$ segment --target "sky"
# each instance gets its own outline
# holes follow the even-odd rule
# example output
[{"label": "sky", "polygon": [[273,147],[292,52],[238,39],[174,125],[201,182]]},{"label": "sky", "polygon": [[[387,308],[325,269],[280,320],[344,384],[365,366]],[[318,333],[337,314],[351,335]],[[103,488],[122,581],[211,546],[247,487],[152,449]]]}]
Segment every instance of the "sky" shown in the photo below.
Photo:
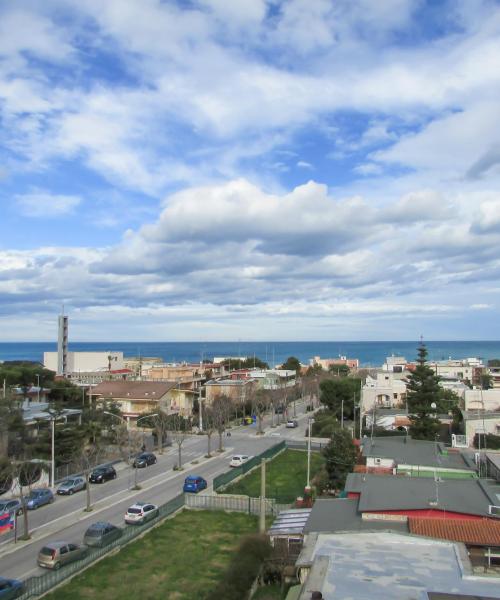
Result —
[{"label": "sky", "polygon": [[493,0],[168,0],[0,0],[0,341],[53,341],[62,306],[70,318],[70,338],[79,341],[356,340],[463,340],[500,339],[500,2]]}]

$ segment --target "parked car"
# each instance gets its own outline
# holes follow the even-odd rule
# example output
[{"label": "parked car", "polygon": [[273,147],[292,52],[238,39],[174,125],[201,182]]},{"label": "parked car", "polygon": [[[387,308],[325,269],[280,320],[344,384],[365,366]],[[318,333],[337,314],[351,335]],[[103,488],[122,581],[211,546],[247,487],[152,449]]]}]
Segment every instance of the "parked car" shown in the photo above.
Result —
[{"label": "parked car", "polygon": [[39,552],[37,562],[40,567],[51,569],[58,569],[62,566],[85,557],[88,552],[87,547],[79,544],[62,541],[47,543]]},{"label": "parked car", "polygon": [[133,463],[133,467],[138,468],[143,468],[157,463],[157,458],[155,454],[151,452],[142,452],[136,456]]},{"label": "parked car", "polygon": [[115,479],[117,476],[116,472],[113,466],[107,465],[108,466],[103,466],[95,468],[91,473],[89,477],[89,482],[94,483],[103,483],[109,480]]},{"label": "parked car", "polygon": [[298,421],[294,419],[289,419],[286,424],[286,428],[297,428],[298,426]]},{"label": "parked car", "polygon": [[83,543],[91,547],[103,547],[120,538],[123,533],[122,529],[108,522],[96,522],[89,527],[84,534]]},{"label": "parked car", "polygon": [[158,516],[159,512],[158,506],[150,503],[142,502],[136,502],[135,504],[128,508],[125,514],[124,519],[127,524],[142,524]]},{"label": "parked car", "polygon": [[10,513],[14,513],[17,515],[21,515],[23,511],[21,501],[18,499],[12,499],[10,500],[6,500],[0,501],[0,514],[7,513],[12,514]]},{"label": "parked car", "polygon": [[208,484],[206,480],[200,476],[196,475],[192,475],[187,477],[186,478],[183,487],[183,492],[197,493],[202,490],[207,488]]},{"label": "parked car", "polygon": [[68,479],[62,482],[57,490],[57,494],[62,495],[71,495],[76,492],[86,489],[86,483],[84,478],[80,477],[74,477],[76,478]]},{"label": "parked car", "polygon": [[230,463],[229,464],[230,467],[240,467],[251,458],[247,455],[234,455],[231,459]]},{"label": "parked car", "polygon": [[24,591],[24,583],[21,581],[15,579],[11,579],[0,577],[0,600],[11,600],[16,598],[21,595]]},{"label": "parked car", "polygon": [[54,496],[52,492],[49,488],[42,488],[36,489],[30,491],[29,495],[24,498],[27,509],[31,510],[36,509],[46,504],[54,502]]}]

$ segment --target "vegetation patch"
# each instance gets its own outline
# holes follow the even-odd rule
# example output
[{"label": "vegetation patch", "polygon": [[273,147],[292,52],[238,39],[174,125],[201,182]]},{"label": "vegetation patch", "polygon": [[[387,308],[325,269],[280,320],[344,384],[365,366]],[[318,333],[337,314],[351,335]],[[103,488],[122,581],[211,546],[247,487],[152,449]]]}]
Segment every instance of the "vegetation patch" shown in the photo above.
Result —
[{"label": "vegetation patch", "polygon": [[[294,502],[298,496],[303,496],[304,490],[307,480],[307,452],[287,449],[268,462],[266,466],[266,497],[275,498],[278,502],[287,503]],[[256,497],[260,497],[261,475],[261,469],[257,468],[241,479],[225,488],[224,493],[231,494],[241,494]],[[313,452],[311,456],[311,481],[324,465],[325,459],[321,454]]]},{"label": "vegetation patch", "polygon": [[50,600],[85,600],[89,598],[105,598],[109,600],[125,600],[129,599],[154,600],[165,598],[180,600],[205,599],[219,584],[243,536],[256,531],[258,523],[257,517],[239,513],[225,513],[221,511],[184,511],[176,517],[151,530],[147,535],[123,548],[120,552],[101,561],[45,597]]}]

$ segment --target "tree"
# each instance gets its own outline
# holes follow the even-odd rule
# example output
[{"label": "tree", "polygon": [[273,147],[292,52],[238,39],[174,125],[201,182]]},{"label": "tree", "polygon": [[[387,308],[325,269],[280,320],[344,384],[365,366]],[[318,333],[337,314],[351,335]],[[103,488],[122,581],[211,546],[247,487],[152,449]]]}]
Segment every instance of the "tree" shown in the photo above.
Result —
[{"label": "tree", "polygon": [[493,377],[488,373],[482,373],[480,377],[480,383],[483,390],[487,390],[492,388],[493,386]]},{"label": "tree", "polygon": [[211,406],[214,426],[219,436],[219,446],[218,451],[222,453],[223,449],[222,436],[229,422],[231,413],[233,408],[231,399],[223,394],[219,394],[214,399]]},{"label": "tree", "polygon": [[257,428],[258,426],[257,434],[262,436],[263,432],[263,428],[262,427],[264,414],[268,410],[270,402],[270,397],[268,391],[264,389],[258,389],[254,394],[252,400],[252,407],[257,419]]},{"label": "tree", "polygon": [[215,431],[215,426],[213,410],[211,406],[207,406],[204,410],[203,415],[203,432],[207,437],[207,453],[206,457],[209,458],[212,456],[211,451],[211,440],[212,436]]},{"label": "tree", "polygon": [[435,416],[439,403],[443,396],[443,392],[439,383],[440,379],[435,373],[427,364],[427,348],[422,342],[418,348],[418,353],[417,364],[415,368],[406,379],[407,393],[407,401],[409,416],[411,423],[409,431],[413,439],[430,440],[435,440],[440,428],[439,421]]},{"label": "tree", "polygon": [[353,470],[357,457],[357,451],[349,431],[345,429],[338,429],[332,433],[331,440],[323,451],[326,461],[326,470],[328,474],[330,488],[339,491],[344,488],[347,475]]},{"label": "tree", "polygon": [[347,364],[331,364],[328,369],[329,372],[339,377],[345,377],[349,375],[350,369]]},{"label": "tree", "polygon": [[291,370],[296,371],[297,375],[300,375],[302,366],[301,365],[300,361],[296,357],[290,356],[286,360],[281,367],[281,369],[287,370]]},{"label": "tree", "polygon": [[340,421],[343,413],[344,418],[354,420],[354,408],[359,397],[361,380],[357,378],[346,377],[323,380],[320,384],[321,395],[320,396],[320,402],[326,406],[329,410],[333,411]]},{"label": "tree", "polygon": [[84,477],[86,483],[85,488],[86,492],[85,496],[86,500],[85,512],[89,512],[92,510],[91,497],[91,487],[89,483],[89,477],[92,470],[99,463],[103,453],[100,444],[92,443],[84,448],[81,452],[74,456],[74,462],[80,469]]},{"label": "tree", "polygon": [[177,470],[182,470],[182,446],[187,437],[188,432],[187,432],[189,424],[186,419],[179,414],[173,414],[169,416],[169,431],[171,432],[172,438],[178,449],[178,459]]}]

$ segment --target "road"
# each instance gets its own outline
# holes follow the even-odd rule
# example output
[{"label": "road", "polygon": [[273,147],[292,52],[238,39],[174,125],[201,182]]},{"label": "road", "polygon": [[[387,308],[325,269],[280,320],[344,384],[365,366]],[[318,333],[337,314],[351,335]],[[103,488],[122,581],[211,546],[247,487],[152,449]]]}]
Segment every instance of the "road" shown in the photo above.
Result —
[{"label": "road", "polygon": [[[231,436],[223,438],[225,450],[221,454],[215,451],[218,447],[218,434],[212,435],[212,458],[206,460],[207,444],[206,436],[197,435],[189,436],[182,445],[183,472],[173,471],[178,456],[176,443],[163,454],[157,454],[158,460],[157,464],[137,471],[138,483],[143,488],[139,491],[130,490],[134,484],[134,471],[124,463],[117,464],[117,479],[101,484],[91,484],[91,499],[94,510],[89,513],[85,512],[86,492],[79,492],[71,496],[57,496],[54,503],[29,512],[31,540],[14,544],[13,540],[0,537],[0,576],[21,579],[46,572],[36,565],[36,557],[41,547],[49,541],[61,540],[80,543],[89,524],[98,521],[107,521],[123,527],[123,515],[129,506],[140,499],[160,505],[177,496],[182,490],[182,484],[187,475],[196,473],[204,477],[211,485],[214,477],[228,470],[231,454],[257,455],[283,439],[304,439],[307,416],[304,403],[299,400],[296,404],[298,428],[287,430],[283,424],[272,429],[269,416],[264,421],[265,435],[256,436],[256,425],[231,428]],[[22,516],[17,525],[22,532]],[[192,460],[197,460],[198,464],[193,465]]]}]

